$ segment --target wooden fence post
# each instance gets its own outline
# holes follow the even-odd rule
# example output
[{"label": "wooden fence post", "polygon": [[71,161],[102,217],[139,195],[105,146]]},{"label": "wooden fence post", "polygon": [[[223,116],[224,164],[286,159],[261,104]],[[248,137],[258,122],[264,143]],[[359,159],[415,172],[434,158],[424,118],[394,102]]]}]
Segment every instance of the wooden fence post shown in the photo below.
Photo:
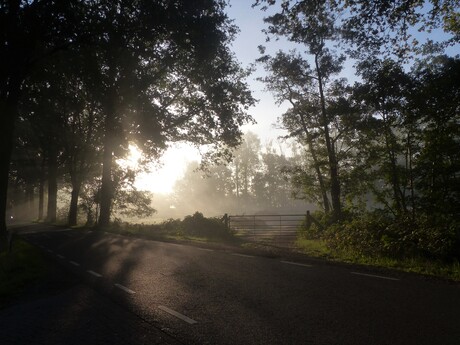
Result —
[{"label": "wooden fence post", "polygon": [[306,230],[309,230],[311,226],[312,221],[311,217],[310,212],[311,211],[307,210],[306,215],[306,219],[305,224]]},{"label": "wooden fence post", "polygon": [[225,213],[223,218],[225,227],[227,228],[225,229],[229,229],[229,218],[227,213]]}]

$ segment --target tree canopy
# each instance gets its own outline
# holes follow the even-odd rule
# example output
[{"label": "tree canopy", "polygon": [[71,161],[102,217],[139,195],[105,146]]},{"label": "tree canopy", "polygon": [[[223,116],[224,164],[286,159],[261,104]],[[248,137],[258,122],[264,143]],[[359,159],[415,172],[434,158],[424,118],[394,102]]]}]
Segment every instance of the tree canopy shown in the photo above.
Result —
[{"label": "tree canopy", "polygon": [[[36,99],[40,107],[33,112],[36,124],[51,130],[50,114],[66,132],[76,134],[76,126],[83,126],[82,120],[91,117],[93,122],[83,124],[102,140],[93,142],[92,150],[102,153],[102,163],[100,224],[106,225],[109,221],[115,189],[113,170],[114,159],[126,152],[128,141],[133,141],[148,155],[155,158],[173,141],[188,141],[198,145],[209,145],[208,155],[210,159],[226,159],[230,148],[240,143],[240,125],[252,121],[246,110],[255,102],[244,80],[248,73],[240,67],[229,47],[237,29],[229,20],[224,11],[227,2],[221,0],[183,1],[75,1],[50,2],[38,1],[0,2],[0,16],[2,23],[0,56],[3,62],[1,68],[0,102],[2,141],[0,155],[1,163],[1,235],[5,234],[5,214],[10,156],[17,136],[14,129],[17,122],[28,121],[31,113],[27,107],[19,107],[23,100],[31,104]],[[57,175],[57,157],[67,153],[67,166],[73,174],[73,186],[77,194],[84,179],[82,173],[88,169],[75,162],[90,159],[76,155],[90,142],[80,140],[67,143],[63,140],[63,132],[54,127],[53,138],[48,137],[53,152],[47,156],[49,176]],[[36,90],[38,98],[32,98],[32,90]],[[43,107],[47,102],[50,106],[47,112]]]}]

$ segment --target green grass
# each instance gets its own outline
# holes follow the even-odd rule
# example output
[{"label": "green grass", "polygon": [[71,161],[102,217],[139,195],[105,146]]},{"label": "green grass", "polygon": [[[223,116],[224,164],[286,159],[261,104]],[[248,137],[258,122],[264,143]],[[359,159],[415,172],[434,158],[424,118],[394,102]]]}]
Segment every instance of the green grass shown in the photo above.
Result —
[{"label": "green grass", "polygon": [[47,271],[47,263],[39,250],[21,239],[15,239],[12,249],[10,253],[4,252],[0,253],[0,308],[11,298],[20,294],[29,286],[46,275]]},{"label": "green grass", "polygon": [[303,238],[298,238],[296,242],[296,246],[301,252],[310,256],[327,258],[332,256],[331,252],[327,246],[325,241],[319,240],[311,240]]},{"label": "green grass", "polygon": [[431,260],[424,258],[417,257],[400,259],[380,256],[369,256],[359,255],[350,251],[332,251],[327,245],[325,241],[319,240],[309,240],[304,238],[300,238],[295,242],[299,251],[309,256],[325,258],[335,261],[359,264],[380,267],[389,268],[409,272],[439,277],[456,281],[460,281],[460,263],[456,261],[448,263],[446,262]]}]

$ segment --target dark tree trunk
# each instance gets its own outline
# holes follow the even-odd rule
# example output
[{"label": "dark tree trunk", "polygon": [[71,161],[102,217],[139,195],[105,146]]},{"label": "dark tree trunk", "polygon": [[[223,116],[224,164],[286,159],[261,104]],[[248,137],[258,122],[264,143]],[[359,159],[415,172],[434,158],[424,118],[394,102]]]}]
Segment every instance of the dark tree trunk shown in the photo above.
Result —
[{"label": "dark tree trunk", "polygon": [[112,202],[114,189],[112,177],[112,170],[114,146],[113,134],[114,130],[115,115],[114,111],[115,107],[111,104],[113,106],[108,109],[105,121],[104,153],[103,154],[103,166],[100,197],[100,210],[98,226],[102,227],[106,227],[109,225],[110,221]]},{"label": "dark tree trunk", "polygon": [[72,188],[70,205],[68,219],[68,224],[69,226],[73,226],[77,225],[78,207],[78,201],[80,190],[81,183],[75,178],[72,178]]},{"label": "dark tree trunk", "polygon": [[101,186],[100,201],[100,212],[98,225],[101,227],[105,227],[109,225],[110,221],[110,217],[113,194],[112,167],[112,157],[113,151],[110,145],[106,144],[104,149],[103,162],[102,182]]},{"label": "dark tree trunk", "polygon": [[8,2],[8,8],[7,15],[2,18],[2,25],[5,35],[2,39],[8,41],[8,47],[2,47],[6,53],[6,59],[2,60],[0,68],[1,77],[0,80],[0,251],[7,247],[6,209],[7,205],[9,168],[13,146],[15,121],[18,115],[17,106],[19,99],[20,86],[22,81],[21,64],[20,62],[23,57],[18,54],[20,42],[17,32],[17,28],[19,23],[18,14],[20,2]]},{"label": "dark tree trunk", "polygon": [[25,196],[26,198],[26,208],[27,218],[30,219],[35,219],[35,215],[34,202],[34,196],[35,186],[30,182],[28,182],[26,186]]},{"label": "dark tree trunk", "polygon": [[336,156],[335,149],[330,137],[328,123],[323,86],[322,76],[318,60],[318,55],[316,55],[315,58],[316,69],[318,77],[318,82],[320,95],[321,107],[321,112],[325,138],[327,151],[328,151],[328,157],[330,174],[331,186],[331,198],[332,206],[333,210],[334,220],[337,220],[341,218],[341,202],[340,198],[341,194],[341,188],[339,178],[337,157]]},{"label": "dark tree trunk", "polygon": [[52,147],[49,152],[50,152],[48,159],[48,200],[47,217],[46,221],[52,223],[56,222],[57,214],[57,156],[57,151],[56,147]]},{"label": "dark tree trunk", "polygon": [[397,164],[397,156],[396,158],[397,151],[396,146],[395,137],[391,129],[391,125],[388,121],[387,115],[383,114],[383,118],[385,127],[385,143],[386,151],[388,158],[389,170],[390,178],[390,182],[392,186],[393,194],[393,202],[396,209],[396,213],[399,214],[405,213],[406,211],[405,197],[401,191],[400,179]]},{"label": "dark tree trunk", "polygon": [[327,195],[327,192],[323,177],[320,168],[320,166],[314,146],[313,139],[307,126],[305,120],[304,115],[300,114],[301,123],[305,133],[307,142],[309,146],[309,148],[313,161],[315,170],[318,180],[320,186],[321,194],[323,201],[324,211],[329,214],[330,211],[330,206],[329,199]]},{"label": "dark tree trunk", "polygon": [[17,114],[17,110],[15,106],[8,101],[0,100],[0,176],[0,249],[6,245],[7,232],[6,221],[6,216],[9,169],[13,144],[13,139],[14,125]]},{"label": "dark tree trunk", "polygon": [[94,212],[93,214],[93,210],[90,206],[87,211],[87,218],[85,226],[93,226],[95,221]]},{"label": "dark tree trunk", "polygon": [[45,175],[45,162],[46,164],[45,158],[43,158],[41,166],[40,176],[39,187],[39,193],[38,214],[38,220],[43,220],[44,208],[44,195]]}]

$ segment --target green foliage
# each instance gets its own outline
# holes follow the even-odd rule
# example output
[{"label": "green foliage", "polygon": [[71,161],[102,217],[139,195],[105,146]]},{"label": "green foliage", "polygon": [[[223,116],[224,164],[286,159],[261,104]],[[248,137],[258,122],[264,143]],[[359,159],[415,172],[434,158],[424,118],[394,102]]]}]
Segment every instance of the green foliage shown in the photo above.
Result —
[{"label": "green foliage", "polygon": [[324,236],[331,249],[338,251],[350,251],[362,256],[384,256],[397,258],[420,257],[435,259],[447,259],[458,256],[458,245],[459,223],[443,218],[429,217],[425,215],[413,219],[407,215],[395,219],[382,212],[364,213],[361,217],[330,226]]},{"label": "green foliage", "polygon": [[186,216],[182,222],[181,228],[183,235],[188,236],[193,236],[213,238],[228,238],[232,236],[231,230],[226,227],[224,223],[220,219],[216,218],[208,218],[204,217],[202,213],[196,212],[190,216]]},{"label": "green foliage", "polygon": [[[399,58],[407,58],[409,54],[433,47],[439,50],[460,41],[460,16],[458,12],[458,0],[375,0],[371,1],[361,0],[324,0],[320,1],[300,0],[255,0],[255,6],[260,5],[262,10],[266,10],[270,6],[281,3],[283,13],[307,16],[318,7],[326,8],[332,17],[340,27],[340,40],[347,45],[347,52],[351,57],[364,59],[371,56],[384,55],[393,55]],[[433,35],[429,35],[432,30],[442,30],[448,34],[437,38],[440,42],[432,43]],[[297,29],[297,36],[302,32],[296,22],[292,21],[291,26]],[[412,30],[426,33],[425,37],[412,35]],[[314,31],[315,27],[309,26],[309,31]]]},{"label": "green foliage", "polygon": [[301,238],[308,240],[318,240],[324,237],[324,229],[332,222],[332,218],[330,214],[320,211],[314,211],[310,216],[317,222],[310,221],[308,222],[306,218],[302,222],[299,227],[298,232]]},{"label": "green foliage", "polygon": [[183,239],[198,238],[208,240],[217,240],[230,241],[234,239],[234,232],[226,227],[222,220],[218,218],[206,218],[201,212],[196,212],[192,215],[186,216],[183,220],[177,219],[169,219],[163,222],[156,224],[134,224],[123,222],[118,219],[111,223],[111,227],[105,230],[130,236],[137,236],[150,239]]}]

